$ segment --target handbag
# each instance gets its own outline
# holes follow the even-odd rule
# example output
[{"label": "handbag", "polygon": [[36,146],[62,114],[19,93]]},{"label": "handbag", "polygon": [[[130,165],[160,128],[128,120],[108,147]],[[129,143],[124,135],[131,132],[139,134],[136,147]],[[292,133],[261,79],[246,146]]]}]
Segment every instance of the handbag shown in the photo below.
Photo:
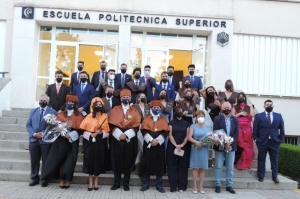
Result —
[{"label": "handbag", "polygon": [[175,149],[174,152],[175,155],[182,156],[184,155],[184,150],[181,150],[179,153],[176,147]]}]

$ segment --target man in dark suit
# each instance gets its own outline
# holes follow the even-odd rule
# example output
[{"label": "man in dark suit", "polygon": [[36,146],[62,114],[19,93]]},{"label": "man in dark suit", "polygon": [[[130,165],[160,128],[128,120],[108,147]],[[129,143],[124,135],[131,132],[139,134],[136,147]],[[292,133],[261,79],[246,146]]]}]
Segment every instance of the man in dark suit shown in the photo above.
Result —
[{"label": "man in dark suit", "polygon": [[276,183],[280,183],[277,177],[278,173],[278,156],[279,148],[281,143],[285,137],[284,122],[281,114],[273,112],[273,102],[270,100],[265,100],[264,105],[265,111],[256,115],[253,126],[253,138],[256,143],[258,150],[258,164],[257,169],[258,181],[263,182],[265,174],[265,164],[266,160],[267,152],[269,152],[272,174],[272,180]]},{"label": "man in dark suit", "polygon": [[144,68],[144,75],[146,75],[142,77],[141,76],[140,81],[146,84],[146,88],[145,93],[146,94],[148,103],[152,101],[153,99],[153,89],[156,88],[157,85],[155,80],[154,78],[150,76],[151,71],[151,67],[150,65],[146,65]]},{"label": "man in dark suit", "polygon": [[133,81],[132,80],[132,79],[131,75],[127,74],[126,73],[127,69],[127,65],[124,63],[122,63],[120,67],[121,73],[117,74],[116,73],[115,80],[121,83],[122,88],[124,88],[127,82]]},{"label": "man in dark suit", "polygon": [[168,66],[167,70],[169,78],[168,76],[168,79],[170,84],[174,86],[175,91],[178,92],[179,88],[180,88],[179,81],[176,77],[172,76],[174,75],[174,67],[172,66]]},{"label": "man in dark suit", "polygon": [[[84,62],[82,61],[78,61],[77,66],[78,71],[72,74],[71,76],[70,87],[70,91],[73,92],[74,86],[78,85],[79,83],[80,85],[80,72],[83,70],[84,66]],[[88,74],[88,78],[87,81],[89,85],[90,83],[90,78]]]},{"label": "man in dark suit", "polygon": [[56,83],[49,85],[45,93],[50,97],[50,102],[49,102],[52,108],[57,111],[62,110],[64,110],[65,107],[66,97],[70,92],[70,87],[62,83],[63,76],[63,72],[59,70],[55,72]]},{"label": "man in dark suit", "polygon": [[105,114],[106,112],[109,117],[111,110],[113,107],[121,104],[119,98],[118,96],[118,98],[113,96],[113,92],[114,90],[111,86],[107,86],[105,92],[105,97],[102,98],[102,99],[104,103],[103,110]]},{"label": "man in dark suit", "polygon": [[168,78],[168,74],[167,72],[163,72],[161,75],[161,82],[160,84],[156,86],[155,91],[154,98],[157,99],[158,99],[159,91],[163,89],[166,90],[167,94],[169,98],[168,100],[171,102],[174,102],[176,96],[175,95],[175,90],[173,85],[169,84]]},{"label": "man in dark suit", "polygon": [[213,127],[213,131],[223,129],[226,133],[226,134],[232,137],[234,141],[230,144],[226,144],[222,147],[220,147],[220,144],[217,140],[213,148],[215,152],[215,180],[216,178],[215,186],[216,184],[215,193],[221,193],[222,170],[224,162],[224,157],[226,160],[225,164],[226,166],[226,190],[233,194],[236,194],[232,187],[233,185],[234,166],[235,152],[237,149],[237,143],[236,141],[238,137],[239,130],[239,126],[237,118],[231,115],[231,104],[228,102],[224,102],[222,105],[222,113],[214,119]]},{"label": "man in dark suit", "polygon": [[97,96],[99,96],[101,98],[105,97],[105,91],[107,86],[111,86],[112,87],[114,91],[117,91],[114,94],[115,97],[118,97],[119,95],[120,89],[122,89],[122,88],[121,84],[117,81],[116,82],[115,75],[115,71],[114,69],[110,69],[108,72],[108,77],[107,81],[102,82],[100,86],[99,91],[97,94]]},{"label": "man in dark suit", "polygon": [[94,90],[98,92],[100,87],[100,85],[102,82],[107,80],[107,72],[106,70],[107,64],[103,59],[100,63],[100,69],[102,70],[94,72],[91,82],[91,84],[94,88]]},{"label": "man in dark suit", "polygon": [[85,116],[85,115],[90,113],[90,105],[91,101],[94,97],[94,87],[87,83],[87,73],[84,71],[83,70],[80,74],[80,79],[81,83],[78,85],[74,87],[74,94],[76,94],[79,100],[78,107],[79,107],[78,110],[80,112]]},{"label": "man in dark suit", "polygon": [[183,83],[185,80],[186,79],[190,79],[192,84],[192,89],[197,89],[198,93],[200,93],[200,91],[203,87],[202,82],[200,77],[194,75],[195,71],[195,65],[192,64],[188,66],[189,74],[189,75],[184,77],[182,80]]},{"label": "man in dark suit", "polygon": [[134,103],[136,102],[136,98],[139,93],[143,93],[147,95],[146,92],[146,84],[140,80],[141,70],[140,68],[135,68],[133,71],[134,78],[133,81],[127,82],[125,86],[125,88],[129,89],[131,92],[131,103],[135,104]]},{"label": "man in dark suit", "polygon": [[[46,161],[51,145],[52,144],[42,141],[43,131],[47,128],[47,124],[43,117],[48,114],[52,114],[56,115],[56,111],[50,107],[46,106],[49,104],[49,98],[46,94],[42,94],[39,99],[39,107],[32,109],[26,124],[26,128],[29,135],[29,149],[31,165],[31,172],[30,177],[32,181],[29,184],[29,186],[33,186],[39,183],[39,179],[40,181],[39,174],[40,160],[42,157],[42,175],[43,173],[44,166]],[[41,186],[45,188],[48,184],[48,180],[43,180]]]}]

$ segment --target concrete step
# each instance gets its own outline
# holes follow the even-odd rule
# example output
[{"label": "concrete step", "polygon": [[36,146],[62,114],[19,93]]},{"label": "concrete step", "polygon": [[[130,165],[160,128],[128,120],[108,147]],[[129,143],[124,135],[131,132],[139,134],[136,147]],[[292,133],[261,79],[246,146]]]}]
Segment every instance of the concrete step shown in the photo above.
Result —
[{"label": "concrete step", "polygon": [[15,117],[0,117],[0,125],[3,124],[15,124],[26,125],[27,119],[29,118]]},{"label": "concrete step", "polygon": [[[270,178],[265,178],[265,182],[257,182],[257,178],[253,177],[245,178],[233,178],[234,184],[234,189],[260,189],[283,190],[288,190],[297,189],[297,182],[291,180],[280,175],[278,177],[281,183],[275,184]],[[15,171],[0,170],[0,180],[5,181],[19,181],[17,182],[25,181],[30,182],[30,171],[13,170]],[[72,183],[73,184],[88,184],[88,175],[81,173],[74,173],[74,177]],[[99,178],[99,185],[112,185],[114,181],[113,174],[101,174]],[[139,176],[135,175],[131,175],[130,186],[142,186],[142,180]],[[204,182],[204,188],[211,188],[215,187],[215,179],[212,177],[205,177]],[[169,184],[167,176],[163,176],[163,187],[169,187]],[[188,177],[188,187],[192,187],[193,183],[192,177]],[[151,175],[151,186],[155,186],[155,177]],[[225,187],[225,178],[222,181],[222,186]],[[54,181],[51,183],[58,183],[58,181]]]},{"label": "concrete step", "polygon": [[33,109],[31,108],[12,108],[12,111],[30,111]]},{"label": "concrete step", "polygon": [[26,127],[25,125],[15,124],[0,124],[0,131],[16,132],[26,132]]},{"label": "concrete step", "polygon": [[28,118],[30,114],[30,110],[23,111],[21,110],[14,110],[10,111],[4,110],[2,112],[2,117],[17,117]]},{"label": "concrete step", "polygon": [[29,136],[30,135],[26,132],[8,132],[0,131],[0,140],[20,140],[28,142]]}]

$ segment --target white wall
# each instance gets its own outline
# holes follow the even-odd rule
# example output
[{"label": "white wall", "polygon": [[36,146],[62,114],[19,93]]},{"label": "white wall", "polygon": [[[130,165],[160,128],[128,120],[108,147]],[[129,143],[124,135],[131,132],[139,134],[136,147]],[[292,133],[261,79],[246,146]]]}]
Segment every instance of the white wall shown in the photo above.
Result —
[{"label": "white wall", "polygon": [[0,21],[0,72],[4,72],[4,65],[5,53],[5,49],[6,33],[6,22],[4,21]]},{"label": "white wall", "polygon": [[[11,91],[11,82],[9,79],[9,81],[0,91],[0,116],[2,116],[2,111],[5,110],[11,110],[10,101],[9,99]],[[7,81],[7,78],[5,78],[5,81]]]}]

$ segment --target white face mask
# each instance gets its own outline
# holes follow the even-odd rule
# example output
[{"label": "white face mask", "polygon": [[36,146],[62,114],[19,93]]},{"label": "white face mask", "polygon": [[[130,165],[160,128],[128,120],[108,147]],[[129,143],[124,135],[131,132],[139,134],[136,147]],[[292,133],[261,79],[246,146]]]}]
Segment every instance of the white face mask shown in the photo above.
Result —
[{"label": "white face mask", "polygon": [[201,124],[205,122],[205,118],[204,117],[201,117],[197,118],[198,123],[200,123]]},{"label": "white face mask", "polygon": [[144,71],[144,75],[149,75],[150,73],[150,71]]},{"label": "white face mask", "polygon": [[111,75],[108,77],[112,80],[116,79],[115,78],[115,75]]}]

